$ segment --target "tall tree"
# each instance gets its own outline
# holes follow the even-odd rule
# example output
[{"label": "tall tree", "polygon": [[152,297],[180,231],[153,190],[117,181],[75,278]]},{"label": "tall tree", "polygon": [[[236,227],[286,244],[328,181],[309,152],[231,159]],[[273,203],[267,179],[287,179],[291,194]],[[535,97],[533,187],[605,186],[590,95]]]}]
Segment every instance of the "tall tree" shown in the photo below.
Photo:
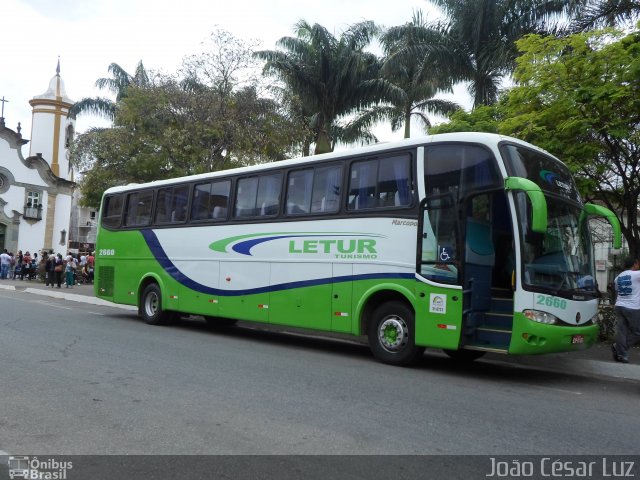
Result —
[{"label": "tall tree", "polygon": [[111,78],[99,78],[95,84],[98,88],[108,90],[115,96],[115,100],[103,97],[90,98],[86,97],[75,103],[70,110],[69,115],[74,117],[80,114],[86,113],[93,114],[104,117],[112,121],[115,119],[117,103],[127,96],[127,90],[130,86],[134,86],[143,88],[149,86],[150,83],[148,74],[141,60],[136,67],[134,75],[128,73],[119,65],[115,63],[110,64],[108,68]]},{"label": "tall tree", "polygon": [[569,13],[571,18],[569,26],[567,30],[570,32],[577,32],[591,30],[595,28],[623,26],[625,24],[630,26],[640,18],[640,3],[636,0],[573,0],[570,2]]},{"label": "tall tree", "polygon": [[640,227],[638,221],[640,189],[640,31],[629,34],[604,30],[587,32],[562,39],[534,36],[527,37],[518,43],[523,53],[518,62],[515,78],[519,85],[509,93],[506,103],[504,130],[530,140],[555,153],[572,167],[582,181],[583,193],[602,202],[620,215],[622,230],[632,255],[640,255]]},{"label": "tall tree", "polygon": [[296,25],[296,37],[283,37],[276,43],[280,50],[271,50],[256,52],[257,56],[266,61],[263,73],[279,78],[290,91],[302,104],[305,111],[313,113],[310,123],[314,133],[315,153],[322,153],[331,151],[333,147],[332,131],[336,125],[337,120],[357,110],[373,103],[375,94],[365,86],[365,81],[376,77],[380,66],[375,55],[365,52],[364,48],[370,43],[376,31],[375,24],[367,21],[351,25],[338,39],[324,27],[318,24],[311,25],[302,19]]},{"label": "tall tree", "polygon": [[429,0],[435,5],[441,8],[449,20],[444,30],[447,40],[438,48],[430,48],[431,54],[440,56],[439,65],[445,66],[448,61],[451,68],[450,74],[456,81],[469,81],[469,90],[474,100],[474,107],[481,105],[489,105],[497,101],[500,85],[504,78],[513,72],[517,52],[514,42],[527,34],[538,32],[552,16],[566,12],[570,6],[566,0]]},{"label": "tall tree", "polygon": [[640,225],[638,219],[640,188],[640,32],[591,31],[563,38],[528,36],[517,43],[523,52],[514,75],[517,84],[495,106],[479,108],[470,113],[456,111],[450,123],[435,128],[440,133],[451,131],[489,131],[516,136],[539,146],[554,154],[570,166],[576,176],[581,193],[587,198],[601,202],[617,214],[631,255],[640,256]]},{"label": "tall tree", "polygon": [[368,110],[361,116],[361,120],[370,122],[389,121],[394,132],[404,126],[404,138],[409,138],[411,134],[411,119],[416,118],[427,128],[431,127],[431,122],[427,114],[448,115],[460,107],[456,103],[434,98],[439,92],[450,92],[453,81],[445,70],[437,68],[432,61],[431,56],[421,49],[423,55],[416,55],[416,51],[422,47],[443,42],[442,31],[428,24],[422,13],[417,11],[410,22],[404,25],[390,28],[380,36],[385,54],[380,78],[366,83],[378,90],[382,102]]},{"label": "tall tree", "polygon": [[157,77],[154,86],[144,88],[130,87],[127,96],[119,102],[114,128],[92,130],[79,136],[71,151],[71,158],[75,166],[84,173],[80,186],[85,204],[95,205],[103,191],[110,186],[132,182],[137,183],[220,170],[232,167],[278,160],[285,157],[294,141],[290,136],[295,130],[287,119],[279,114],[279,106],[275,101],[259,97],[254,89],[248,87],[229,93],[230,98],[220,98],[219,90],[202,85],[188,90],[178,79]]}]

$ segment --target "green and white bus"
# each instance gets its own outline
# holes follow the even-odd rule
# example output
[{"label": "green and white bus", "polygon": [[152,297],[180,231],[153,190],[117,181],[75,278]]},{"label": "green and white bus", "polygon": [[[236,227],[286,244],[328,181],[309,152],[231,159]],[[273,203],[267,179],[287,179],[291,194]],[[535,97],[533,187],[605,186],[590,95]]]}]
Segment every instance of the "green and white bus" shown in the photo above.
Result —
[{"label": "green and white bus", "polygon": [[374,357],[383,362],[402,366],[413,362],[427,347],[441,349],[457,359],[475,359],[487,351],[508,354],[538,354],[587,348],[596,341],[598,296],[588,216],[606,216],[612,224],[616,243],[620,243],[620,227],[612,212],[600,206],[583,203],[567,167],[545,151],[513,138],[481,133],[457,133],[440,135],[176,179],[110,188],[103,196],[96,250],[96,296],[113,302],[137,306],[143,319],[150,324],[164,324],[182,314],[201,315],[212,325],[227,325],[243,320],[367,337]]}]

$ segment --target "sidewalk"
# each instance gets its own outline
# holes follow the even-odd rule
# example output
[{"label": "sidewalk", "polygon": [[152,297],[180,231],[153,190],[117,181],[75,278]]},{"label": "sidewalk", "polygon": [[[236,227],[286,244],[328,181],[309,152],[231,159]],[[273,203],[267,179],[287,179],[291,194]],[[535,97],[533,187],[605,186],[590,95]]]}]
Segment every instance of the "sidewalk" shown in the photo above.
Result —
[{"label": "sidewalk", "polygon": [[136,307],[115,304],[95,297],[93,284],[76,285],[71,288],[66,288],[64,284],[60,288],[48,286],[36,280],[5,279],[0,281],[0,290],[9,290],[61,299],[88,304],[107,306],[128,310],[136,311]]},{"label": "sidewalk", "polygon": [[[590,377],[604,377],[636,381],[640,381],[640,348],[634,348],[630,354],[632,364],[622,364],[613,362],[609,344],[598,344],[588,350],[535,356],[509,356],[490,354],[483,358],[489,361],[498,362],[557,373],[566,373],[574,375]],[[93,284],[83,285],[77,285],[72,288],[66,288],[48,287],[37,281],[7,279],[0,281],[0,290],[8,290],[45,296],[69,301],[95,305],[107,306],[136,312],[136,307],[125,305],[119,305],[95,297]]]}]

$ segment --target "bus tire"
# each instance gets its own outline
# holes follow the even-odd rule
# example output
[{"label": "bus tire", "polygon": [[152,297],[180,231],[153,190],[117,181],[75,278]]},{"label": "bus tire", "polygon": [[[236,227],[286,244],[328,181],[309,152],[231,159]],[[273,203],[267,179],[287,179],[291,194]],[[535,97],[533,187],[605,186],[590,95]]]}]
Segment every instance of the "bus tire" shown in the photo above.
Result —
[{"label": "bus tire", "polygon": [[213,328],[225,328],[230,327],[236,324],[238,320],[234,319],[226,318],[210,316],[204,316],[205,322],[206,320],[207,325]]},{"label": "bus tire", "polygon": [[176,316],[174,312],[170,312],[162,310],[162,295],[159,287],[155,282],[147,285],[142,294],[139,310],[142,318],[148,325],[165,325],[170,323]]},{"label": "bus tire", "polygon": [[459,362],[470,362],[475,360],[485,355],[486,352],[482,351],[472,350],[466,350],[462,349],[458,350],[443,349],[443,352],[453,360]]},{"label": "bus tire", "polygon": [[420,355],[424,352],[424,348],[415,346],[415,316],[412,310],[404,303],[397,301],[390,301],[379,306],[374,312],[369,325],[368,333],[369,345],[373,355],[379,362],[399,366],[406,366],[415,362]]}]

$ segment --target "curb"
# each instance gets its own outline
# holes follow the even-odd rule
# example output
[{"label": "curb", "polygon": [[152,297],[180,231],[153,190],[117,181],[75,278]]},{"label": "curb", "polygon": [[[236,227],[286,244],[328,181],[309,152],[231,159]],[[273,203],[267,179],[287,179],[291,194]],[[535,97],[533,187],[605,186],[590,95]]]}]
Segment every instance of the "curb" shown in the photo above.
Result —
[{"label": "curb", "polygon": [[53,290],[49,291],[50,290],[29,287],[21,288],[17,288],[12,285],[0,285],[0,289],[27,293],[75,302],[101,306],[106,306],[131,311],[138,311],[135,306],[117,304],[101,299],[90,296],[70,293]]}]

